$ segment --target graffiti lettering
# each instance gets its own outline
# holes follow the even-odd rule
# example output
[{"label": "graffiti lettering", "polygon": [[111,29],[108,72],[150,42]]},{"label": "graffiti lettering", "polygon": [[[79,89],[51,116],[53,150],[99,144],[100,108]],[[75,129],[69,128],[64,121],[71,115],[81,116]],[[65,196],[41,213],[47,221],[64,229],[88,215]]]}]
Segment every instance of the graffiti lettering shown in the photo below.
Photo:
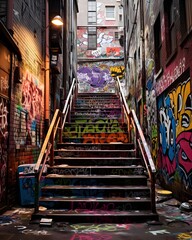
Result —
[{"label": "graffiti lettering", "polygon": [[100,133],[94,134],[88,133],[90,134],[85,134],[81,137],[83,137],[83,143],[96,143],[94,144],[101,143],[105,143],[118,142],[122,142],[126,143],[128,142],[128,138],[127,134],[123,133]]},{"label": "graffiti lettering", "polygon": [[186,188],[192,188],[192,183],[191,179],[192,173],[191,167],[192,159],[192,148],[191,144],[192,140],[192,124],[191,120],[192,112],[192,103],[191,90],[190,79],[181,83],[175,88],[166,95],[162,95],[158,100],[158,107],[160,122],[160,126],[159,130],[160,134],[160,144],[159,157],[160,161],[158,162],[160,170],[161,169],[166,180],[171,180],[174,174],[178,173],[177,175],[184,184]]},{"label": "graffiti lettering", "polygon": [[7,149],[7,143],[8,133],[7,126],[8,128],[8,123],[7,119],[8,113],[7,107],[8,103],[6,99],[0,98],[0,200],[1,202],[4,197],[5,199],[6,186],[5,179],[6,181],[7,163],[7,154],[8,156]]},{"label": "graffiti lettering", "polygon": [[156,84],[156,91],[157,95],[161,94],[164,90],[172,84],[176,79],[180,77],[180,76],[185,70],[186,61],[185,58],[184,58],[180,60],[178,64],[173,70],[172,72],[169,71],[161,77],[163,78],[159,80]]}]

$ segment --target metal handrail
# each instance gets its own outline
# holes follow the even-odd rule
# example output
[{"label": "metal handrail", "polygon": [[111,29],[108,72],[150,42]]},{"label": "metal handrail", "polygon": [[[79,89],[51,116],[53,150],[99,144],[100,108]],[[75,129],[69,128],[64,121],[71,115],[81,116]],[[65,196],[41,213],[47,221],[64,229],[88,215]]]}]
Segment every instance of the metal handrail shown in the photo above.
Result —
[{"label": "metal handrail", "polygon": [[[70,89],[62,112],[58,109],[57,108],[55,112],[52,120],[45,138],[43,144],[36,164],[34,169],[36,182],[35,180],[35,212],[39,212],[39,186],[40,180],[42,176],[45,165],[48,160],[49,157],[50,159],[50,165],[54,164],[53,163],[54,149],[54,142],[58,129],[61,131],[59,133],[61,137],[62,133],[63,130],[64,126],[64,125],[73,101],[76,96],[77,92],[77,82],[75,78],[74,78]],[[59,123],[62,127],[59,129]]]},{"label": "metal handrail", "polygon": [[126,112],[126,116],[130,118],[129,121],[130,122],[131,122],[134,127],[136,139],[136,145],[138,142],[138,146],[141,152],[144,162],[145,165],[148,172],[151,183],[151,192],[152,212],[156,213],[155,198],[155,176],[156,170],[150,151],[145,138],[141,127],[135,112],[132,108],[131,112],[127,104],[124,94],[122,90],[121,84],[119,79],[117,76],[117,84],[119,89],[119,93],[122,100],[122,103]]}]

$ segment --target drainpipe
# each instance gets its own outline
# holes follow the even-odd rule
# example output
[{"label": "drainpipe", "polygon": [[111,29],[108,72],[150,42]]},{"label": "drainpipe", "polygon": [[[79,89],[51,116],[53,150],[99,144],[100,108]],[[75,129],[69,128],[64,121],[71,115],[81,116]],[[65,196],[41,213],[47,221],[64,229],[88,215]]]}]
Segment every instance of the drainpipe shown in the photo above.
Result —
[{"label": "drainpipe", "polygon": [[142,43],[142,108],[143,124],[142,123],[144,133],[146,136],[147,130],[147,118],[145,110],[146,102],[146,77],[145,60],[145,46],[144,29],[144,9],[143,0],[140,0],[140,20],[141,32],[140,32]]},{"label": "drainpipe", "polygon": [[74,26],[73,19],[73,1],[75,0],[72,0],[70,6],[71,10],[70,15],[71,13],[71,25],[70,23],[71,30],[70,28],[71,33],[71,37],[70,50],[70,85],[72,84],[73,76],[73,43],[74,45],[73,40],[74,42],[73,35],[73,30]]},{"label": "drainpipe", "polygon": [[49,4],[48,0],[45,0],[45,46],[44,65],[45,63],[44,81],[45,86],[44,87],[44,108],[45,134],[46,134],[49,127],[50,121],[50,66],[49,47],[49,27],[46,26],[49,26]]}]

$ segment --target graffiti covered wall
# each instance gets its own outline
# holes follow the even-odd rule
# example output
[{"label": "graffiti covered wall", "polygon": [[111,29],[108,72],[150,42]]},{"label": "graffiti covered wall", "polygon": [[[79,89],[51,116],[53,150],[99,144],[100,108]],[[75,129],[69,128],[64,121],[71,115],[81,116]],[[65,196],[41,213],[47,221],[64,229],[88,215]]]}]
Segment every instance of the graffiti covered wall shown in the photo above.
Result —
[{"label": "graffiti covered wall", "polygon": [[[27,146],[31,146],[31,150],[37,148],[39,148],[42,140],[43,120],[43,115],[44,103],[43,98],[44,88],[43,84],[39,81],[37,77],[36,77],[28,71],[26,71],[23,76],[23,79],[21,87],[20,92],[17,93],[17,103],[15,107],[14,120],[15,131],[14,132],[14,139],[17,151]],[[32,163],[36,162],[37,156],[34,155],[32,150],[31,156],[25,159],[25,158],[20,157],[20,163]]]},{"label": "graffiti covered wall", "polygon": [[77,50],[78,58],[94,58],[92,59],[99,58],[108,58],[106,57],[115,58],[122,58],[123,56],[123,49],[120,45],[118,39],[115,39],[115,32],[117,32],[117,29],[112,27],[106,28],[98,27],[97,30],[97,49],[95,50],[88,50],[88,40],[87,42],[88,37],[87,28],[83,27],[78,27],[77,32]]},{"label": "graffiti covered wall", "polygon": [[178,182],[182,184],[186,190],[192,190],[192,103],[191,84],[190,77],[184,81],[181,81],[177,86],[163,94],[159,96],[158,101],[159,128],[160,140],[159,150],[158,157],[158,166],[164,179],[166,183],[171,184]]},{"label": "graffiti covered wall", "polygon": [[108,61],[106,62],[99,62],[83,63],[78,65],[77,78],[78,78],[79,86],[79,92],[111,92],[111,93],[115,92],[115,85],[116,83],[113,77],[119,77],[123,87],[125,85],[124,70],[123,62],[121,61],[116,62]]}]

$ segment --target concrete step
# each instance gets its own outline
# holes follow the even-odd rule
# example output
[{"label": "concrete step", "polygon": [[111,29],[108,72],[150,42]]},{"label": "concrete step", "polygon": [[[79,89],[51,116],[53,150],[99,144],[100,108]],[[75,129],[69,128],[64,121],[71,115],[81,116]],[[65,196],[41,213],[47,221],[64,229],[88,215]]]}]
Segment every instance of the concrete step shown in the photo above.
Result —
[{"label": "concrete step", "polygon": [[104,209],[98,210],[85,210],[87,209],[79,210],[81,209],[75,210],[71,210],[69,211],[65,209],[57,210],[52,209],[41,212],[32,215],[32,220],[37,219],[41,219],[42,217],[51,218],[59,222],[63,222],[64,219],[66,221],[64,222],[81,223],[99,223],[97,224],[106,223],[115,223],[119,224],[132,223],[141,223],[149,221],[158,220],[158,215],[155,213],[153,213],[149,210],[131,210],[127,211],[113,210],[109,211]]},{"label": "concrete step", "polygon": [[62,164],[66,165],[76,166],[74,165],[89,166],[104,166],[108,165],[113,166],[125,166],[138,165],[142,165],[142,162],[140,158],[132,157],[115,157],[117,158],[111,157],[90,157],[92,158],[86,157],[69,157],[55,156],[54,159],[55,164],[58,165]]}]

